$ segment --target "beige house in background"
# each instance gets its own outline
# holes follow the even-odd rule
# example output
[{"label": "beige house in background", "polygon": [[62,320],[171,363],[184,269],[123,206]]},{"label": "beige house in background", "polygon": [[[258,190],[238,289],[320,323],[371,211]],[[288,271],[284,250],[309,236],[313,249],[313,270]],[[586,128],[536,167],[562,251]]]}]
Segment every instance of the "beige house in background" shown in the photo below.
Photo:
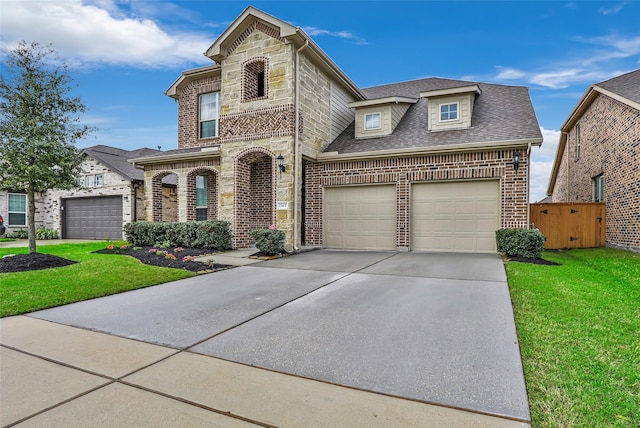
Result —
[{"label": "beige house in background", "polygon": [[607,245],[640,250],[640,69],[590,86],[561,128],[562,133],[547,192],[554,202],[606,202],[606,239]]},{"label": "beige house in background", "polygon": [[214,62],[208,66],[183,72],[165,93],[178,103],[178,149],[130,159],[134,166],[144,168],[145,219],[161,222],[168,207],[162,199],[162,180],[172,176],[177,184],[177,220],[221,219],[232,223],[234,248],[250,246],[249,230],[273,225],[285,231],[289,251],[306,244],[331,248],[495,252],[495,230],[502,227],[528,227],[529,148],[541,144],[542,138],[527,88],[439,78],[430,78],[360,89],[303,30],[249,6],[220,36],[204,54]]}]

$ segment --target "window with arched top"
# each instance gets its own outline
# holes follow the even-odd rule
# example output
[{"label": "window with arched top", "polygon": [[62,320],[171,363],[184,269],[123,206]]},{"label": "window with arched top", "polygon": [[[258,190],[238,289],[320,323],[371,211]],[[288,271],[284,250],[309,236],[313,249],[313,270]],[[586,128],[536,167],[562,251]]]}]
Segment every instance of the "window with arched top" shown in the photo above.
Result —
[{"label": "window with arched top", "polygon": [[242,102],[246,102],[268,98],[268,58],[258,57],[257,58],[253,58],[245,62],[242,69]]}]

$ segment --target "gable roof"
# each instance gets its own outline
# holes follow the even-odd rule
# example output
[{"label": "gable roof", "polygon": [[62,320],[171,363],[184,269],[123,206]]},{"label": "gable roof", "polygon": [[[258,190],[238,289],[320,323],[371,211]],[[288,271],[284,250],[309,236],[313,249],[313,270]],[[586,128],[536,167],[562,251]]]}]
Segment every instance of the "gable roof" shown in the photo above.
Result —
[{"label": "gable roof", "polygon": [[143,171],[137,168],[132,164],[128,162],[128,159],[149,156],[163,153],[162,151],[148,148],[143,148],[130,151],[118,148],[102,145],[98,145],[86,148],[81,152],[93,158],[102,164],[120,175],[130,181],[143,181],[144,177]]},{"label": "gable roof", "polygon": [[561,128],[561,135],[556,154],[547,191],[547,195],[551,195],[553,191],[566,145],[568,133],[580,119],[584,113],[598,96],[602,94],[614,99],[630,107],[640,111],[640,69],[638,69],[590,86],[574,108],[564,123]]},{"label": "gable roof", "polygon": [[[337,152],[341,154],[393,150],[428,149],[441,150],[474,145],[483,146],[519,143],[538,145],[542,142],[541,131],[526,87],[498,85],[431,77],[428,78],[373,87],[362,90],[370,98],[382,98],[396,96],[411,98],[420,98],[417,103],[411,105],[404,116],[391,135],[364,139],[355,139],[355,122],[351,123],[326,149],[324,153]],[[445,131],[429,131],[427,126],[428,116],[428,99],[420,97],[420,93],[477,86],[480,93],[475,99],[471,128]]]}]

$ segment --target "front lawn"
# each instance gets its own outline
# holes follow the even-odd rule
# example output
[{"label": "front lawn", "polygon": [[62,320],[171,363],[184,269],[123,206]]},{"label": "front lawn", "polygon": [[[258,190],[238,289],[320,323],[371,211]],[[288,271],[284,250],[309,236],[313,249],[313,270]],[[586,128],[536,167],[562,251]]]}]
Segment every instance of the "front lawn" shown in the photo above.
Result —
[{"label": "front lawn", "polygon": [[[196,274],[185,270],[164,268],[146,265],[131,257],[92,253],[94,251],[105,248],[108,244],[104,242],[50,245],[38,246],[37,252],[54,255],[79,262],[72,265],[60,268],[12,273],[0,273],[0,317],[20,314],[46,308],[89,299],[190,277]],[[27,248],[0,248],[0,257],[9,254],[21,254],[29,252]]]},{"label": "front lawn", "polygon": [[523,361],[532,417],[533,427],[594,427],[599,426],[640,427],[640,254],[606,248],[562,251],[547,251],[542,255],[545,259],[557,262],[562,266],[547,266],[510,262],[506,266]]}]

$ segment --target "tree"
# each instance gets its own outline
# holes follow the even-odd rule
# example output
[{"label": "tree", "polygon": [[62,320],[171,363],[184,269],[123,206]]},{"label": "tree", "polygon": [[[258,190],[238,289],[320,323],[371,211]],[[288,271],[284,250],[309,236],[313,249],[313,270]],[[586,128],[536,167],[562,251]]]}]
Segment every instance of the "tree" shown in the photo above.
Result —
[{"label": "tree", "polygon": [[82,157],[75,146],[76,141],[89,135],[93,128],[81,124],[79,114],[87,110],[80,97],[69,96],[73,88],[73,82],[66,64],[58,59],[57,53],[49,45],[43,46],[36,42],[21,41],[16,48],[7,52],[0,76],[0,189],[26,191],[28,206],[29,253],[36,253],[35,230],[35,193],[55,188],[68,189],[77,186]]}]

